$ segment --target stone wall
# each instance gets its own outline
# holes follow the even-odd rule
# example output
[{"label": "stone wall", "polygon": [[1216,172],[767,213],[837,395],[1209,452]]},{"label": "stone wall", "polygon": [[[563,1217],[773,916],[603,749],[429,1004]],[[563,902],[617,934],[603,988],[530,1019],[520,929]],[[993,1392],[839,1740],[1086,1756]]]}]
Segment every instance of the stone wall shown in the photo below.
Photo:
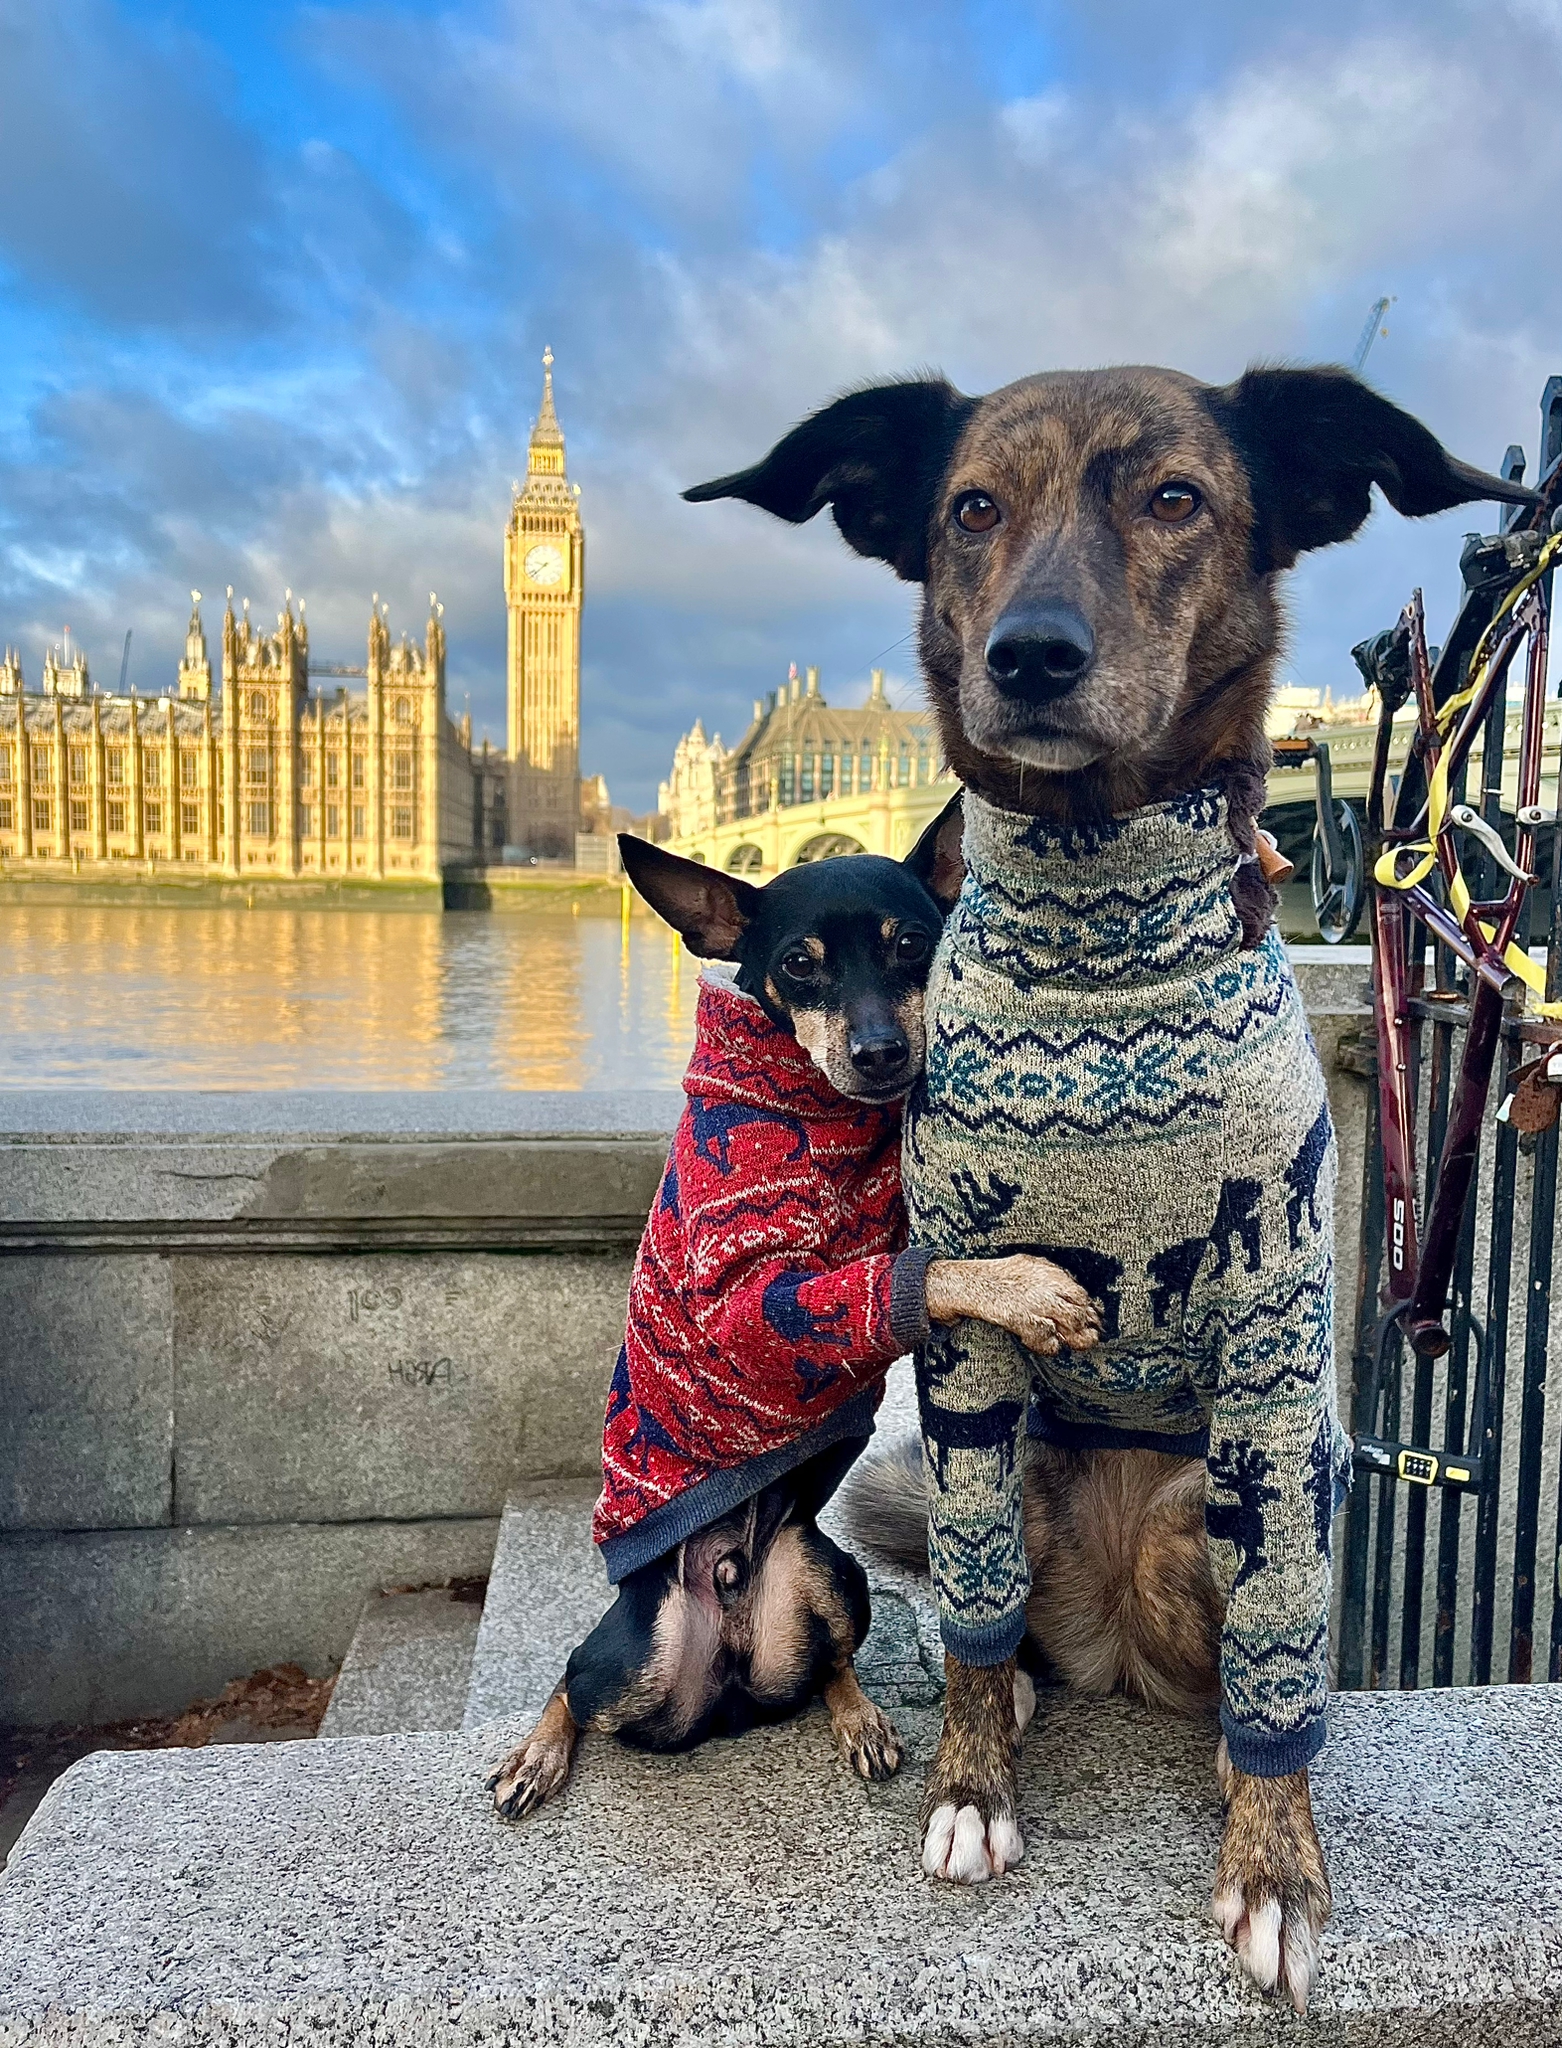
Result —
[{"label": "stone wall", "polygon": [[175,1707],[257,1665],[289,1656],[320,1670],[341,1654],[362,1596],[373,1586],[485,1571],[509,1481],[593,1469],[605,1386],[620,1339],[631,1256],[659,1176],[678,1096],[256,1096],[57,1093],[0,1098],[0,1721],[98,1720]]}]

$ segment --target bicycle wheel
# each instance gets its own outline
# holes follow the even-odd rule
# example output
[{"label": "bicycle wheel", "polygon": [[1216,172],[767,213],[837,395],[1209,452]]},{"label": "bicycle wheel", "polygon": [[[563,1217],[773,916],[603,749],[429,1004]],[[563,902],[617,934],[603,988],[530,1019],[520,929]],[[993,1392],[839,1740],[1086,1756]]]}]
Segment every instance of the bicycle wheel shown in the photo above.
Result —
[{"label": "bicycle wheel", "polygon": [[1320,936],[1329,944],[1347,944],[1356,932],[1365,902],[1365,859],[1360,823],[1351,804],[1342,802],[1337,805],[1336,814],[1344,856],[1344,874],[1332,885],[1328,882],[1326,849],[1321,835],[1315,826],[1310,875],[1312,900]]}]

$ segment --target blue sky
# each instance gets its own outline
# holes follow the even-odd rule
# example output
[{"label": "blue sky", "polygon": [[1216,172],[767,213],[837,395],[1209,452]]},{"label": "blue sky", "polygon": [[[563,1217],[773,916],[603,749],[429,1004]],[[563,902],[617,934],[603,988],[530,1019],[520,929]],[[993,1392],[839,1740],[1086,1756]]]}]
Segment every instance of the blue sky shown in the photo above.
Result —
[{"label": "blue sky", "polygon": [[[207,592],[209,624],[230,581],[266,620],[288,585],[307,596],[317,656],[354,655],[375,589],[414,632],[434,588],[446,603],[452,702],[502,740],[504,618],[498,545],[548,343],[588,533],[583,754],[626,803],[649,806],[676,737],[697,715],[732,739],[790,660],[821,665],[827,695],[853,700],[877,659],[912,701],[911,592],[845,551],[826,522],[792,532],[743,507],[681,505],[679,487],[751,460],[796,417],[853,381],[934,363],[971,391],[1044,367],[1140,359],[1224,380],[1253,358],[1340,359],[1379,291],[1398,295],[1369,374],[1469,459],[1493,466],[1511,439],[1533,446],[1539,388],[1562,364],[1560,0],[1069,5],[1041,0],[515,0],[446,6],[144,5],[92,0],[0,0],[0,641],[19,642],[30,682],[66,622],[111,685],[127,627],[140,689],[165,687],[179,657],[189,585]],[[1410,528],[1382,509],[1358,543],[1308,563],[1293,581],[1289,678],[1350,689],[1347,649],[1424,578],[1434,622],[1448,609],[1461,512]]]}]

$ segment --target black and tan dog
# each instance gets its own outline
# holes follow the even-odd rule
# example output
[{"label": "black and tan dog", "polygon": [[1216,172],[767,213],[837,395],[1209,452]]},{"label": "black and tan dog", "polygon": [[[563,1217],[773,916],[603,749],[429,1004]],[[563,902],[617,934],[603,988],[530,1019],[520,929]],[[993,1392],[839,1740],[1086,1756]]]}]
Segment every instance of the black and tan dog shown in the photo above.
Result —
[{"label": "black and tan dog", "polygon": [[[1232,886],[1249,947],[1272,919],[1273,898],[1253,856],[1269,755],[1264,722],[1282,623],[1275,581],[1304,551],[1348,539],[1367,517],[1374,482],[1398,512],[1416,517],[1479,499],[1525,500],[1528,494],[1453,459],[1426,429],[1342,369],[1257,369],[1219,388],[1161,368],[1034,375],[980,399],[933,379],[856,392],[806,420],[755,467],[687,492],[693,500],[736,497],[796,523],[829,506],[847,543],[924,587],[919,647],[947,758],[968,786],[1004,811],[1086,826],[1212,785],[1222,787],[1241,863]],[[1205,1546],[1203,1465],[1150,1450],[1044,1451],[1026,1478],[1031,1632],[1064,1676],[1089,1691],[1123,1690],[1179,1708],[1210,1707],[1218,1696],[1222,1607]],[[1222,1747],[1218,1760],[1228,1815],[1215,1881],[1216,1916],[1255,1980],[1305,2006],[1331,1896],[1304,1769],[1266,1779],[1232,1769]],[[970,1812],[979,1851],[948,1874],[984,1876],[1018,1854],[1009,1668],[950,1663],[945,1730],[924,1798],[924,1827]],[[910,1465],[880,1477],[881,1541],[920,1499],[921,1475]],[[957,825],[950,825],[943,894],[958,886]]]},{"label": "black and tan dog", "polygon": [[[538,1723],[487,1782],[502,1817],[519,1820],[565,1787],[580,1732],[589,1728],[640,1748],[671,1753],[794,1715],[822,1695],[841,1760],[867,1779],[891,1775],[903,1754],[894,1726],[860,1688],[852,1663],[870,1625],[863,1567],[819,1529],[817,1518],[866,1444],[886,1365],[917,1338],[899,1331],[900,1311],[921,1327],[973,1317],[1001,1323],[1041,1351],[1094,1344],[1098,1314],[1082,1286],[1040,1257],[929,1260],[905,1251],[899,1176],[900,1102],[924,1067],[923,989],[943,916],[923,879],[938,842],[931,832],[903,863],[869,855],[799,866],[758,887],[622,834],[619,845],[633,886],[699,957],[728,962],[733,972],[703,990],[688,1100],[636,1263],[625,1344],[610,1396],[598,1537],[618,1598],[572,1655]],[[889,1268],[891,1306],[866,1350],[855,1349],[846,1306],[873,1267]],[[644,1514],[644,1491],[621,1472],[665,1451],[694,1483]],[[778,1388],[804,1374],[795,1431],[776,1425],[756,1456],[743,1408],[776,1414]],[[704,1394],[716,1393],[710,1432],[685,1460],[666,1423],[689,1427]],[[1011,1722],[1034,1702],[1028,1679],[1011,1687]],[[781,1369],[767,1377],[767,1349],[780,1348]],[[839,1291],[829,1302],[813,1290],[833,1279]],[[819,1398],[834,1382],[838,1406]]]}]

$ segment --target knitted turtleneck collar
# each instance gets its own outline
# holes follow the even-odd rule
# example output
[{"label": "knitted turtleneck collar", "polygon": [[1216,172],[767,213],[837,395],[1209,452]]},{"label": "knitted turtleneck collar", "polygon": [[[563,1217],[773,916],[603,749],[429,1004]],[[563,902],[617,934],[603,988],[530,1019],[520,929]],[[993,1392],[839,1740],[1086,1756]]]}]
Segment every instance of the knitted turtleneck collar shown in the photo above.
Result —
[{"label": "knitted turtleneck collar", "polygon": [[964,799],[964,853],[968,876],[949,926],[951,951],[1023,983],[1039,982],[1084,989],[1128,988],[1191,977],[1240,952],[1243,931],[1230,896],[1230,880],[1238,864],[1221,793],[1207,788],[1094,825],[1062,826],[999,809],[968,790]]}]

